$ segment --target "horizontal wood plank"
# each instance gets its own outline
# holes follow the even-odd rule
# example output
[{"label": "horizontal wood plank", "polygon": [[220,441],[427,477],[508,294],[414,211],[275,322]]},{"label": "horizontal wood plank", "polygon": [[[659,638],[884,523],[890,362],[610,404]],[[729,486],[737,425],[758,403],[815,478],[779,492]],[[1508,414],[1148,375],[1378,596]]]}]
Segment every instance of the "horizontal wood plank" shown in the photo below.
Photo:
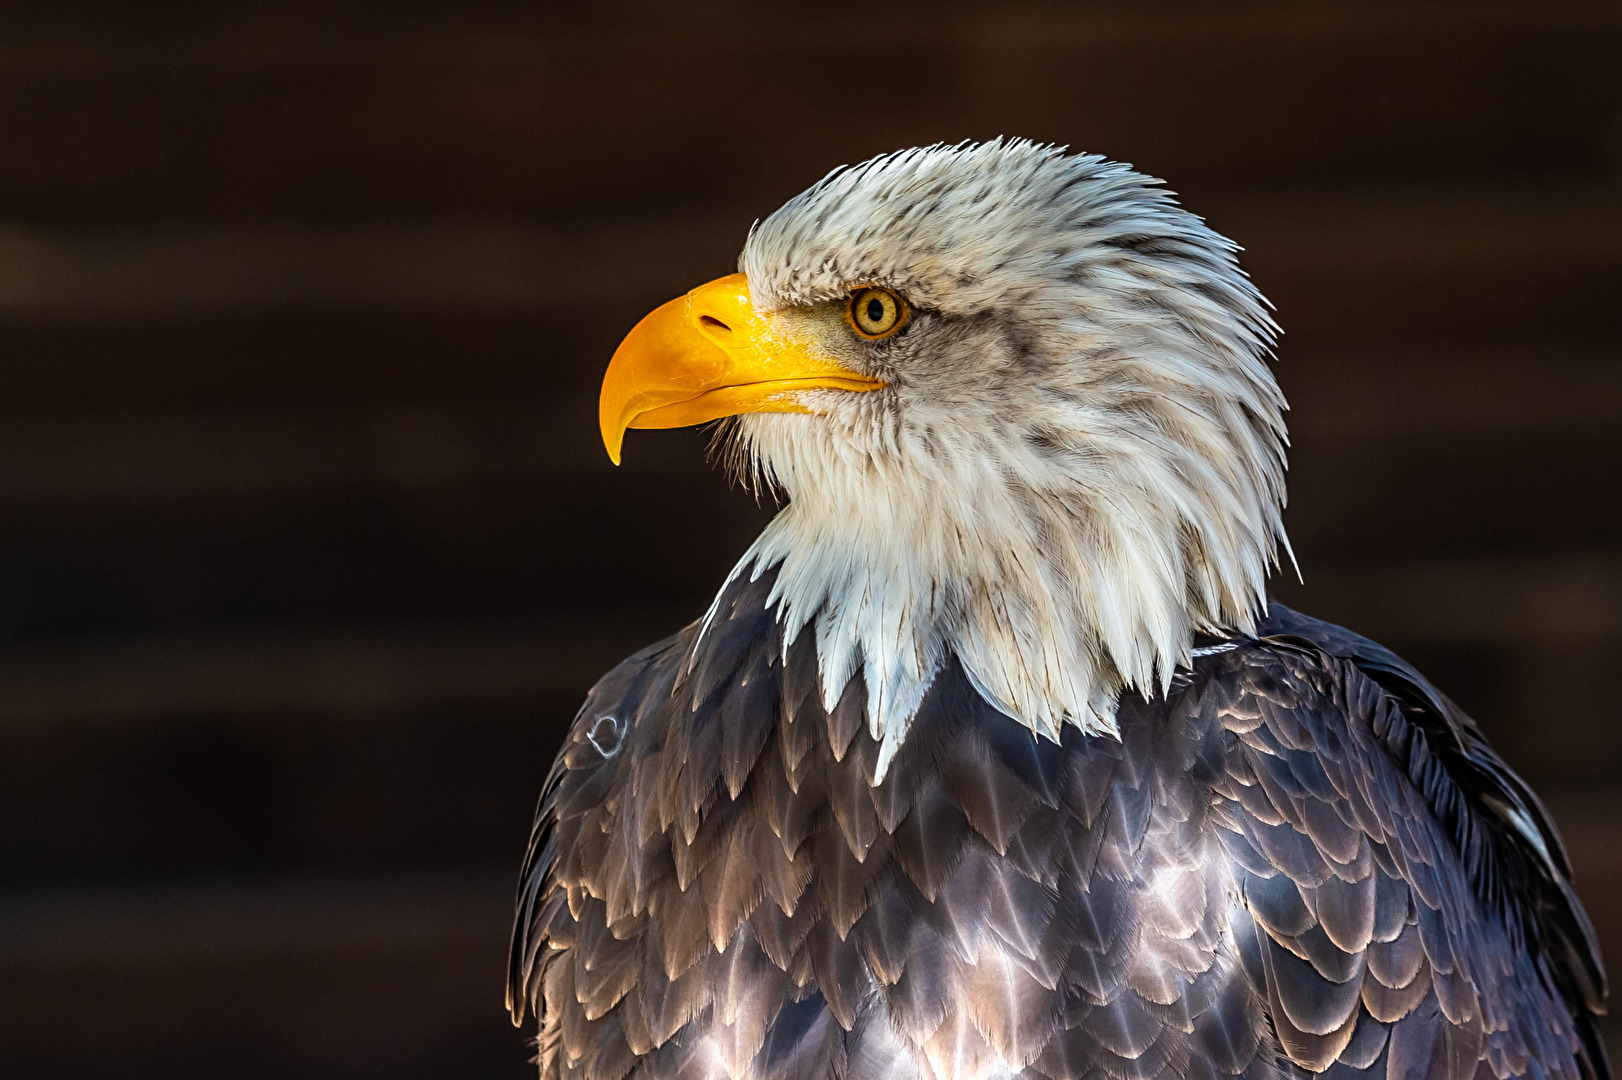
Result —
[{"label": "horizontal wood plank", "polygon": [[[761,213],[836,163],[903,145],[1012,133],[1074,144],[1134,162],[1189,189],[1352,177],[1467,176],[1485,169],[1604,171],[1614,152],[1609,131],[1622,90],[1606,73],[1622,39],[1622,18],[1610,3],[1367,5],[1348,1],[1317,5],[1260,3],[1196,9],[1162,6],[949,8],[928,20],[880,20],[856,38],[842,9],[819,18],[803,9],[685,11],[677,21],[647,5],[574,22],[510,6],[436,11],[387,26],[294,3],[139,33],[114,14],[22,27],[0,59],[0,98],[29,105],[0,112],[0,218],[67,221],[214,215],[385,216],[464,212],[554,213],[708,205],[744,196]],[[860,122],[844,87],[861,87]]]}]

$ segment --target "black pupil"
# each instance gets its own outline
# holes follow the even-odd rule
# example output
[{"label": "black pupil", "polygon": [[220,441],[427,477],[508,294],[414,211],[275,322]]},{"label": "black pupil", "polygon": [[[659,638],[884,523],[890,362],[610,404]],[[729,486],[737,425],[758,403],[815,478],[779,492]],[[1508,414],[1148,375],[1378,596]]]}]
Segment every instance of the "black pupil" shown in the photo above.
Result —
[{"label": "black pupil", "polygon": [[866,314],[868,321],[877,324],[883,319],[885,309],[882,300],[874,298],[869,300],[866,306]]}]

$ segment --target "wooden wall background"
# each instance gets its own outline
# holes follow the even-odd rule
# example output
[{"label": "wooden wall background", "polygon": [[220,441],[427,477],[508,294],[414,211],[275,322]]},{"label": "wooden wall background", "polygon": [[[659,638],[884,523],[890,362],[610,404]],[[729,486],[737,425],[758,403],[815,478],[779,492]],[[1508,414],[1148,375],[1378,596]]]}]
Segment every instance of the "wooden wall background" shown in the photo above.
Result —
[{"label": "wooden wall background", "polygon": [[1622,964],[1622,747],[1615,662],[1622,638],[1622,4],[1573,0],[900,5],[500,3],[56,2],[0,4],[0,1071],[9,1077],[524,1077],[527,1049],[500,1009],[511,884],[543,773],[583,691],[614,660],[694,616],[767,514],[704,467],[701,433],[633,433],[624,469],[608,466],[594,432],[594,384],[618,337],[650,306],[729,269],[747,225],[835,165],[903,145],[1014,132],[1105,152],[1161,176],[1235,239],[1286,329],[1278,371],[1295,408],[1290,525],[1306,580],[1281,594],[1403,650],[1480,718],[1503,750],[1547,795],[1572,844],[1584,894],[1612,957]]}]

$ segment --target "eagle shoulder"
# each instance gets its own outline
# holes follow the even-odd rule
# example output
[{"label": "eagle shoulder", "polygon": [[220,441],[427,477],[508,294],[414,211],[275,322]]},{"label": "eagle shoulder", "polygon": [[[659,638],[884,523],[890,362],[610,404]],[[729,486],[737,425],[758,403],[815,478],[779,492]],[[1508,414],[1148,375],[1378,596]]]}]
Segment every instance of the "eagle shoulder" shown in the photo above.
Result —
[{"label": "eagle shoulder", "polygon": [[[674,684],[686,643],[695,629],[689,628],[631,655],[592,686],[543,784],[520,875],[508,964],[507,1006],[515,1024],[521,1023],[528,1009],[537,1008],[549,959],[555,951],[575,945],[575,921],[568,908],[577,916],[585,898],[583,866],[589,860],[593,834],[602,835],[600,816],[628,745],[636,737],[637,701]],[[570,864],[566,880],[577,883],[571,888],[559,882],[560,860]]]},{"label": "eagle shoulder", "polygon": [[1537,798],[1494,752],[1471,720],[1395,654],[1357,635],[1274,604],[1253,637],[1196,662],[1198,688],[1229,733],[1225,778],[1215,787],[1248,918],[1233,927],[1249,977],[1266,1003],[1284,1054],[1299,1069],[1314,1073],[1371,1070],[1394,1078],[1471,1075],[1479,1058],[1499,1076],[1526,1074],[1607,1080],[1610,1072],[1594,1021],[1604,1002],[1604,978],[1591,928],[1574,894],[1558,836]]},{"label": "eagle shoulder", "polygon": [[[694,867],[669,865],[671,857],[656,858],[643,848],[656,836],[677,830],[689,841],[671,849],[688,853],[721,781],[734,797],[772,730],[777,686],[754,676],[779,664],[781,639],[767,598],[772,579],[735,580],[706,618],[624,660],[591,688],[543,785],[519,881],[508,966],[507,1006],[516,1025],[542,1005],[550,962],[565,950],[575,950],[580,970],[612,969],[631,979],[630,945],[647,919],[650,890],[669,875],[685,882]],[[611,981],[597,987],[606,1000],[619,998],[626,988]],[[581,943],[582,926],[602,931]]]}]

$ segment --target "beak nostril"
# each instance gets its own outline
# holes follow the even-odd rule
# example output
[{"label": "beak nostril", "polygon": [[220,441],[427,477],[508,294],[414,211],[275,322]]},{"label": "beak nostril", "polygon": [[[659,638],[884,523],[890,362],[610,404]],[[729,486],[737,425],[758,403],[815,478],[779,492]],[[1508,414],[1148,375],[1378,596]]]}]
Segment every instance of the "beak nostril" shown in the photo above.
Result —
[{"label": "beak nostril", "polygon": [[708,315],[701,315],[698,320],[701,326],[707,330],[716,330],[731,333],[731,327],[721,320]]}]

